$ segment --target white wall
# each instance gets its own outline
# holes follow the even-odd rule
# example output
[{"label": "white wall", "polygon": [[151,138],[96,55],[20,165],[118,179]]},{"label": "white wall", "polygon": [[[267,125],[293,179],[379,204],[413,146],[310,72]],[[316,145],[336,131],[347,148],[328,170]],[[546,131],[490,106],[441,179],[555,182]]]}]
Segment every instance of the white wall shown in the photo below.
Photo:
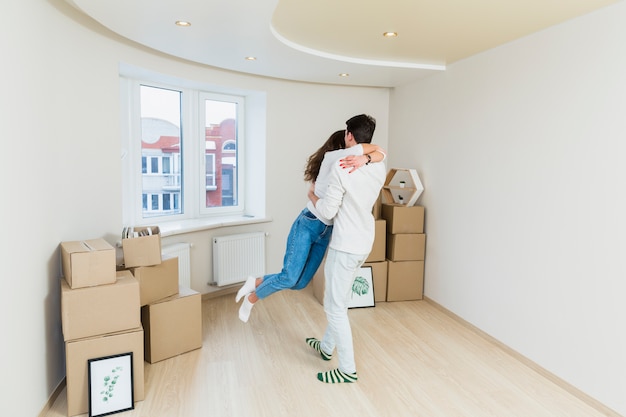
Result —
[{"label": "white wall", "polygon": [[[58,245],[61,241],[103,237],[113,244],[122,229],[121,172],[118,71],[119,61],[151,70],[204,83],[218,84],[267,92],[267,213],[274,221],[262,226],[270,235],[268,270],[278,270],[281,264],[286,236],[292,221],[306,203],[306,188],[301,175],[307,157],[335,130],[345,127],[345,119],[362,112],[371,113],[380,121],[375,140],[387,148],[389,91],[385,89],[347,88],[287,82],[220,71],[168,58],[120,39],[78,13],[62,0],[24,0],[3,8],[3,25],[0,33],[1,77],[4,82],[0,102],[0,117],[4,162],[1,221],[3,236],[1,250],[4,284],[0,297],[2,348],[4,363],[0,401],[3,415],[37,415],[64,376],[64,350],[60,322],[59,260]],[[192,241],[199,256],[209,257],[210,234],[195,233],[175,239]],[[209,266],[200,260],[195,265],[193,288],[203,293]]]},{"label": "white wall", "polygon": [[428,237],[424,294],[533,361],[613,409],[626,416],[626,262],[626,49],[626,3],[619,4],[451,65],[447,71],[393,91],[390,106],[390,167],[416,167],[426,187],[419,204],[426,206],[426,231]]}]

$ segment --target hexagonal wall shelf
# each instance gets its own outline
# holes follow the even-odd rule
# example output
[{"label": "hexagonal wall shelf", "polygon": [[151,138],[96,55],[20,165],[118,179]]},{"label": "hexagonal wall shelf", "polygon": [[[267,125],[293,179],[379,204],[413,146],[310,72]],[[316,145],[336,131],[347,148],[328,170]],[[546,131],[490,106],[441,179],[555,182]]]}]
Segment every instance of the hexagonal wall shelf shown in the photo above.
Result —
[{"label": "hexagonal wall shelf", "polygon": [[415,169],[411,169],[391,168],[388,173],[382,191],[383,199],[383,203],[390,204],[396,204],[410,206],[414,205],[424,189],[419,177]]}]

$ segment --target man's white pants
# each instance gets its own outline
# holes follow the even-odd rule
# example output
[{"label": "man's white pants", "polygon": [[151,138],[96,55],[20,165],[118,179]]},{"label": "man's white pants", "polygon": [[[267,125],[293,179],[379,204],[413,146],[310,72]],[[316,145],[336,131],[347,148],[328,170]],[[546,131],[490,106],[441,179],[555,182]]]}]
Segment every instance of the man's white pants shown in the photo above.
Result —
[{"label": "man's white pants", "polygon": [[348,305],[352,290],[353,283],[359,269],[368,255],[356,255],[339,251],[329,248],[326,258],[324,272],[325,278],[324,308],[328,322],[325,334],[321,342],[321,348],[328,353],[332,353],[336,347],[339,363],[339,370],[346,373],[355,373],[356,369],[351,328],[348,316]]}]

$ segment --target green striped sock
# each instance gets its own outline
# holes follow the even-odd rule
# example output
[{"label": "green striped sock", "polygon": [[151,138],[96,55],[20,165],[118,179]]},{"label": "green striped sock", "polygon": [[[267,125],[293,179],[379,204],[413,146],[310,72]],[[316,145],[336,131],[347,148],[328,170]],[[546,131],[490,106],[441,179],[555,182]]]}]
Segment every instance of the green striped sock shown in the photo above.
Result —
[{"label": "green striped sock", "polygon": [[338,369],[334,369],[334,370],[323,372],[317,374],[317,379],[325,383],[352,383],[356,382],[358,378],[356,372],[348,374],[343,372]]},{"label": "green striped sock", "polygon": [[307,338],[306,341],[307,344],[318,352],[323,360],[328,361],[332,359],[332,353],[330,354],[325,353],[321,348],[321,343],[318,339],[314,338]]}]

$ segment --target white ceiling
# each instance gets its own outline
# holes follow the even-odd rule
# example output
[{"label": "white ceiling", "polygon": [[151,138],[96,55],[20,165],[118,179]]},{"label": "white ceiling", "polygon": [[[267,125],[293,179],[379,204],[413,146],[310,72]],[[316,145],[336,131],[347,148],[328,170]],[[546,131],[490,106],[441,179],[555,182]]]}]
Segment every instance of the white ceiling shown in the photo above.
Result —
[{"label": "white ceiling", "polygon": [[[390,87],[397,86],[445,69],[446,65],[616,2],[615,0],[316,0],[65,0],[117,34],[143,45],[180,58],[228,70],[284,79],[320,83]],[[385,31],[396,31],[400,36],[389,39],[382,36]],[[190,21],[191,27],[180,27],[173,24],[178,20]],[[256,61],[245,61],[246,56],[256,56]],[[340,77],[339,73],[348,73],[349,77]]]}]

